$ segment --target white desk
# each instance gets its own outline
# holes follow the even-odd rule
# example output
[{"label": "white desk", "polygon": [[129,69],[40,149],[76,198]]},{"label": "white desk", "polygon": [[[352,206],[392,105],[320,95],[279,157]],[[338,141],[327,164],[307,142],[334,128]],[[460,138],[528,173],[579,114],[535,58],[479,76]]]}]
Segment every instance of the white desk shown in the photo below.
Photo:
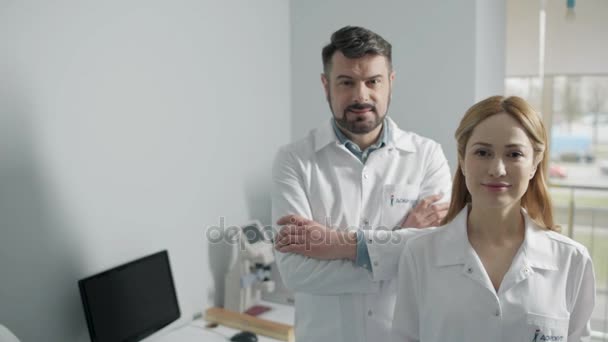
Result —
[{"label": "white desk", "polygon": [[[156,342],[224,342],[240,331],[227,327],[221,326],[214,328],[205,328],[207,322],[202,319],[199,319],[166,334],[153,341]],[[266,302],[260,303],[273,309],[258,316],[258,317],[286,324],[294,324],[294,308],[291,306]],[[263,336],[258,335],[258,342],[275,342],[278,340]]]}]

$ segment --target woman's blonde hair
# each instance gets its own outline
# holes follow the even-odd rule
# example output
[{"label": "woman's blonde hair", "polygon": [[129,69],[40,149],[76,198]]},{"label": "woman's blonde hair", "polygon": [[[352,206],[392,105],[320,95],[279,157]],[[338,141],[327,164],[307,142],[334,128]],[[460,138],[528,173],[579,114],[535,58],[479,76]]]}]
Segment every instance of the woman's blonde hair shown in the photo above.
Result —
[{"label": "woman's blonde hair", "polygon": [[461,168],[464,160],[466,146],[476,126],[484,120],[496,114],[505,113],[514,118],[523,127],[531,142],[534,150],[534,162],[537,167],[535,174],[529,182],[528,188],[521,200],[522,207],[526,209],[530,218],[543,228],[559,231],[559,227],[554,225],[552,208],[552,204],[545,179],[547,167],[547,134],[539,115],[524,99],[514,96],[506,98],[502,96],[493,96],[475,104],[466,112],[455,133],[455,138],[457,142],[458,156],[458,166],[453,181],[450,206],[447,215],[443,220],[442,224],[449,223],[471,200],[471,196],[466,186],[465,178]]}]

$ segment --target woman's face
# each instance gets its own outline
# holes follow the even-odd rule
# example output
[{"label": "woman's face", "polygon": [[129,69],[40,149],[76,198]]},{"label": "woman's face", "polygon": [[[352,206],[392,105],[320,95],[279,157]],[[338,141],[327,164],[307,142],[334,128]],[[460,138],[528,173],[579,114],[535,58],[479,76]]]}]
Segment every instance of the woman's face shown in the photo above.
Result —
[{"label": "woman's face", "polygon": [[524,129],[516,120],[506,113],[499,113],[484,120],[475,127],[471,136],[466,145],[464,159],[461,163],[465,175],[466,185],[471,195],[473,207],[480,208],[505,208],[515,206],[520,206],[520,200],[527,190],[529,181],[534,175],[536,168],[532,144]]}]

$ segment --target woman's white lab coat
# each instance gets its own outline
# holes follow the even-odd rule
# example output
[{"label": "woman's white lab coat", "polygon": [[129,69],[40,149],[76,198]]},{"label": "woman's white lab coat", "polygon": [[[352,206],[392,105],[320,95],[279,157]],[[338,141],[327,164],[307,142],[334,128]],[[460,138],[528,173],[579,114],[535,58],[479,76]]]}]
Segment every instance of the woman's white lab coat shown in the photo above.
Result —
[{"label": "woman's white lab coat", "polygon": [[589,321],[595,303],[595,291],[593,266],[588,252],[584,246],[558,233],[540,228],[523,212],[525,219],[525,238],[498,290],[495,290],[478,256],[468,241],[466,226],[468,210],[466,206],[451,223],[428,234],[420,235],[409,240],[400,260],[398,291],[392,330],[394,341],[451,342],[463,342],[500,341],[504,342],[585,341],[589,339],[590,331]]}]

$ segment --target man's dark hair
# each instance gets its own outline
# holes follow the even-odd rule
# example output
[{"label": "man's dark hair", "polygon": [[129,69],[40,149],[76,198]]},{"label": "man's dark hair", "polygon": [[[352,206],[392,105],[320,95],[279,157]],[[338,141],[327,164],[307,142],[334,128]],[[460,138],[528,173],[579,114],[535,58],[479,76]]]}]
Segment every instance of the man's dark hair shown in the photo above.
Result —
[{"label": "man's dark hair", "polygon": [[345,26],[332,34],[330,43],[323,48],[322,55],[324,71],[327,76],[331,68],[331,61],[332,57],[336,51],[342,52],[345,57],[354,59],[362,57],[367,54],[385,56],[390,70],[392,70],[392,45],[379,35],[365,28],[353,26]]}]

